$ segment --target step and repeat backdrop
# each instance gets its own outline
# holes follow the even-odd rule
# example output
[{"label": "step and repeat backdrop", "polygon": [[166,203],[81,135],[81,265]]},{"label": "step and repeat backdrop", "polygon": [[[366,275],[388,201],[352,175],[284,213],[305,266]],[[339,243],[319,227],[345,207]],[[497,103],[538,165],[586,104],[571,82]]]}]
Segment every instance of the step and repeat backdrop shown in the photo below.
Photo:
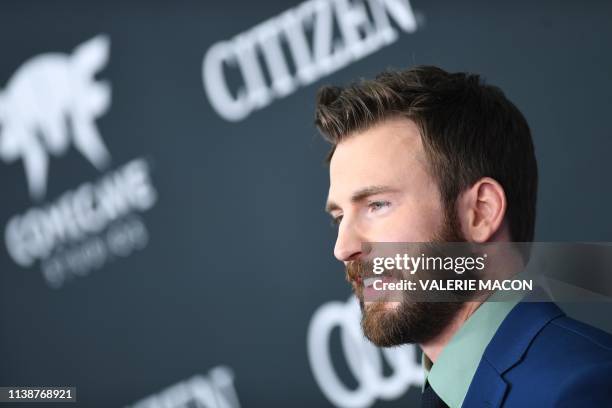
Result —
[{"label": "step and repeat backdrop", "polygon": [[[2,185],[0,212],[0,386],[76,386],[77,406],[158,408],[317,407],[359,408],[417,406],[423,376],[417,347],[378,350],[364,340],[359,327],[360,310],[345,282],[343,266],[332,257],[335,232],[323,210],[329,181],[324,161],[327,148],[313,125],[314,96],[322,84],[345,84],[385,69],[432,63],[452,71],[473,71],[500,86],[525,114],[532,127],[541,174],[537,240],[610,241],[612,234],[610,173],[612,86],[612,4],[608,2],[544,1],[473,2],[402,0],[208,1],[95,1],[4,1],[0,7],[0,178]],[[587,313],[592,322],[606,325],[605,313]]]}]

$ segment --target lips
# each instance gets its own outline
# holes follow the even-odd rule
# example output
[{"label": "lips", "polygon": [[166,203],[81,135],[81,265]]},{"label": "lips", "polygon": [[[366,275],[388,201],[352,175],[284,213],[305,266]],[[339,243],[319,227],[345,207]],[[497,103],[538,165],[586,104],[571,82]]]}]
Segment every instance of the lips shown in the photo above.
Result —
[{"label": "lips", "polygon": [[364,288],[363,284],[362,279],[359,275],[353,279],[349,280],[354,292],[359,299],[363,299],[363,292]]},{"label": "lips", "polygon": [[347,263],[345,273],[346,271],[346,279],[350,284],[354,286],[361,287],[362,284],[363,268],[359,261],[351,261]]},{"label": "lips", "polygon": [[[393,294],[388,289],[380,290],[384,287],[383,284],[396,283],[400,281],[394,277],[388,276],[378,276],[376,277],[369,277],[364,280],[364,287],[363,292],[364,296],[364,300],[369,302],[382,301]],[[380,289],[378,290],[374,288],[374,284],[377,280],[379,282],[377,286]]]},{"label": "lips", "polygon": [[370,301],[380,296],[380,292],[375,289],[374,288],[374,282],[378,280],[380,280],[380,278],[376,277],[369,277],[371,278],[367,278],[364,282],[364,300],[366,300]]}]

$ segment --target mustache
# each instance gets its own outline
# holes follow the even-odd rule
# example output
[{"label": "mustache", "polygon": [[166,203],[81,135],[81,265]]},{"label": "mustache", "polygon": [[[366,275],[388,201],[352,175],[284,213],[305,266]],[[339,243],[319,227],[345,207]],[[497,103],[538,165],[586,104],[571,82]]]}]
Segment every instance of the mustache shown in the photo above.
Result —
[{"label": "mustache", "polygon": [[360,260],[348,261],[345,267],[345,277],[347,281],[352,284],[362,284],[365,276],[368,270],[371,271],[373,266],[373,262],[369,261]]},{"label": "mustache", "polygon": [[352,284],[362,285],[365,278],[370,277],[377,277],[390,276],[398,278],[404,278],[402,271],[394,268],[385,269],[385,271],[381,274],[374,274],[374,263],[373,259],[365,260],[355,260],[347,262],[345,269],[345,275],[346,281]]},{"label": "mustache", "polygon": [[345,276],[346,280],[350,285],[354,293],[359,301],[362,308],[363,308],[363,281],[366,269],[363,261],[354,260],[347,263],[345,267]]}]

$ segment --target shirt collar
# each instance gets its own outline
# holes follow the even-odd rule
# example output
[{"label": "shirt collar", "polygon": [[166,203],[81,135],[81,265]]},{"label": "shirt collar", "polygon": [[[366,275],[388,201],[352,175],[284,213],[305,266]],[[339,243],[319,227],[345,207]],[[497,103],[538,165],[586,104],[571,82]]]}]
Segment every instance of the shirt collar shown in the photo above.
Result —
[{"label": "shirt collar", "polygon": [[520,299],[508,301],[494,301],[494,296],[480,305],[455,334],[441,352],[434,365],[423,352],[422,359],[425,375],[425,381],[429,383],[434,390],[450,408],[461,407],[478,366],[486,348],[504,319]]}]

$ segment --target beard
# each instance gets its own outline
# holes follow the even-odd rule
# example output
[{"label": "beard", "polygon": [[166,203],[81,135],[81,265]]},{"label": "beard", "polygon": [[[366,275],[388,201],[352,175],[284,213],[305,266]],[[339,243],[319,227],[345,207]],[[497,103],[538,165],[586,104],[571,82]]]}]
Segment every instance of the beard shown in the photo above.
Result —
[{"label": "beard", "polygon": [[[381,347],[390,347],[405,344],[423,344],[435,338],[451,323],[463,306],[463,302],[433,302],[411,301],[407,291],[403,293],[400,302],[392,302],[391,308],[388,302],[372,302],[368,304],[364,304],[363,287],[363,278],[367,265],[362,261],[349,261],[346,266],[346,278],[352,285],[361,307],[362,313],[361,325],[365,336],[375,345]],[[430,243],[459,242],[465,242],[456,214],[452,211],[446,211],[443,227],[431,238]]]}]

